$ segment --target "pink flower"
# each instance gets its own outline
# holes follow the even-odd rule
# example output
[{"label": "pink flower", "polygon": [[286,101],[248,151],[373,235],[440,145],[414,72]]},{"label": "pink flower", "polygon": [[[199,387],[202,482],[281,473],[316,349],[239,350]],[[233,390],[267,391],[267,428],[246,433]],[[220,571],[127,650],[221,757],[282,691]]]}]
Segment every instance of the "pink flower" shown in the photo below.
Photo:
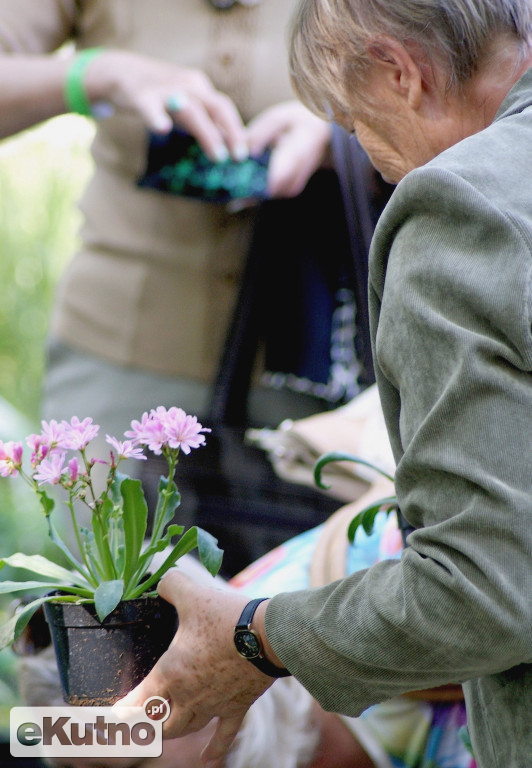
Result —
[{"label": "pink flower", "polygon": [[195,416],[187,415],[183,409],[172,406],[168,411],[164,406],[159,407],[143,414],[141,422],[135,421],[131,423],[132,430],[125,433],[126,437],[132,438],[134,442],[146,445],[156,454],[160,454],[165,446],[174,449],[181,449],[186,454],[190,453],[191,448],[197,448],[205,443],[205,438],[202,432],[210,432],[210,429],[202,427]]},{"label": "pink flower", "polygon": [[65,470],[64,464],[65,456],[65,452],[57,452],[52,454],[50,459],[44,459],[40,464],[37,471],[33,476],[40,486],[41,484],[48,483],[54,485],[60,482],[62,475]]},{"label": "pink flower", "polygon": [[130,438],[135,442],[140,443],[145,443],[147,437],[150,421],[150,415],[145,411],[141,417],[141,421],[135,420],[131,421],[131,430],[125,432],[125,437]]},{"label": "pink flower", "polygon": [[173,407],[167,413],[165,419],[165,425],[168,438],[168,447],[181,449],[185,454],[189,454],[192,448],[197,448],[205,444],[205,438],[202,432],[210,432],[211,430],[202,426],[198,421],[196,416],[187,415],[182,409]]},{"label": "pink flower", "polygon": [[26,438],[26,442],[31,450],[31,456],[30,460],[33,467],[37,466],[49,453],[50,448],[43,435],[32,434]]},{"label": "pink flower", "polygon": [[64,434],[61,445],[64,448],[75,450],[84,450],[91,441],[98,435],[99,429],[99,425],[93,425],[93,419],[88,417],[80,421],[79,418],[74,416],[69,423],[63,420],[62,424]]},{"label": "pink flower", "polygon": [[106,441],[115,449],[118,459],[123,459],[132,458],[142,460],[146,460],[147,457],[143,454],[143,449],[130,440],[120,441],[110,435],[106,435]]},{"label": "pink flower", "polygon": [[166,413],[166,409],[160,406],[157,411],[153,410],[148,415],[145,411],[140,422],[132,420],[131,424],[132,430],[125,432],[125,436],[132,438],[134,443],[139,443],[143,445],[147,445],[151,451],[158,455],[162,453],[162,448],[167,442],[168,438],[161,412]]},{"label": "pink flower", "polygon": [[22,464],[23,446],[21,442],[16,442],[12,441],[6,442],[0,441],[0,475],[4,477],[11,476],[17,476]]},{"label": "pink flower", "polygon": [[41,423],[42,427],[42,432],[40,436],[40,442],[52,449],[59,447],[63,448],[62,442],[64,438],[64,423],[58,423],[55,419],[48,422],[43,420]]},{"label": "pink flower", "polygon": [[79,474],[79,465],[78,461],[76,457],[73,458],[68,461],[69,478],[71,483],[73,484],[77,481]]}]

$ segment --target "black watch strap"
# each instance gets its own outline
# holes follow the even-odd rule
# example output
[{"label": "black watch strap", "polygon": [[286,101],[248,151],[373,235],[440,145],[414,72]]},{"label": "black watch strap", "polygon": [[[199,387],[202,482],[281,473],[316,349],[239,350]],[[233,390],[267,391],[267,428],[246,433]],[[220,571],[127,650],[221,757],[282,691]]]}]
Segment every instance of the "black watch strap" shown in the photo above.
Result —
[{"label": "black watch strap", "polygon": [[255,598],[246,605],[234,629],[234,640],[237,651],[241,656],[252,663],[262,672],[269,676],[278,678],[288,676],[291,674],[287,669],[278,667],[265,658],[263,653],[262,644],[259,637],[251,628],[251,624],[256,610],[259,604],[269,598]]}]

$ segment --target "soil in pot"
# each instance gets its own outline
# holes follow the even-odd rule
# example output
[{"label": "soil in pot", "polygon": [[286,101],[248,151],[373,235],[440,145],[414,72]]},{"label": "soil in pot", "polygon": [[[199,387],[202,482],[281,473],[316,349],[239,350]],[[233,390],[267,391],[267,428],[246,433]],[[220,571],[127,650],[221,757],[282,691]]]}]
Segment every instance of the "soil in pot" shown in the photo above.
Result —
[{"label": "soil in pot", "polygon": [[112,705],[141,682],[168,647],[176,632],[178,623],[176,611],[173,606],[160,597],[123,601],[102,623],[98,618],[93,604],[50,602],[43,604],[53,641],[65,700],[70,705],[95,706],[105,706]]}]

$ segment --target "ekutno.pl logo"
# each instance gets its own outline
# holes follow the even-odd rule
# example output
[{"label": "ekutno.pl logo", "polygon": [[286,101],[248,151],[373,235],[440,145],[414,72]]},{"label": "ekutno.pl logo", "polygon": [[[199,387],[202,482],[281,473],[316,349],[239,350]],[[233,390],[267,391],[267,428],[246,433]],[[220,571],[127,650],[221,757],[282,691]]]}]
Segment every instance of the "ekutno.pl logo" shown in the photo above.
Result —
[{"label": "ekutno.pl logo", "polygon": [[139,758],[157,757],[162,754],[162,727],[170,712],[169,702],[160,697],[151,697],[140,707],[13,707],[10,714],[10,750],[13,757],[68,758],[95,757],[99,758],[126,757]]}]

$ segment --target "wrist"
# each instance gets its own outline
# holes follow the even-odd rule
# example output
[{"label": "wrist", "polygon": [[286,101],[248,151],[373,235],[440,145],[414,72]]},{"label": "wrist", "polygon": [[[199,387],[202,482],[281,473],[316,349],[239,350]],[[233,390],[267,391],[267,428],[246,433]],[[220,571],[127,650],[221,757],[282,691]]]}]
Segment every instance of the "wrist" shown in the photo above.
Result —
[{"label": "wrist", "polygon": [[256,609],[252,626],[260,637],[265,658],[277,667],[283,668],[284,664],[276,654],[269,642],[267,637],[265,625],[265,616],[269,600],[265,600]]},{"label": "wrist", "polygon": [[73,57],[66,71],[63,87],[63,94],[67,111],[76,113],[86,116],[105,116],[112,109],[110,105],[100,101],[87,87],[87,72],[92,63],[104,53],[105,49],[97,47],[82,50]]},{"label": "wrist", "polygon": [[258,598],[250,601],[246,604],[234,629],[234,644],[238,654],[251,663],[264,674],[275,678],[289,676],[290,672],[285,668],[273,650],[266,639],[266,644],[269,650],[269,657],[264,647],[265,642],[264,616],[259,620],[255,620],[255,615],[259,607],[264,605],[266,598]]}]

